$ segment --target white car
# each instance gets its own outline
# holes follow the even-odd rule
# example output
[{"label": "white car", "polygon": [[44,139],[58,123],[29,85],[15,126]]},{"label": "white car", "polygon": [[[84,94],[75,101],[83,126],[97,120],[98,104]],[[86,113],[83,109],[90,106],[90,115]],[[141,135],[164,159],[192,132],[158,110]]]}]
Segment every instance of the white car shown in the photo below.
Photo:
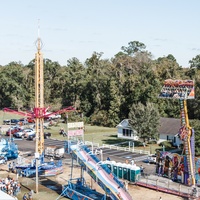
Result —
[{"label": "white car", "polygon": [[151,164],[156,164],[156,160],[157,156],[153,154],[154,155],[149,155],[147,158],[148,162]]},{"label": "white car", "polygon": [[51,120],[60,119],[61,117],[61,115],[59,114],[53,114],[52,112],[52,114],[48,112],[48,113],[45,114],[47,115],[46,119],[50,121]]},{"label": "white car", "polygon": [[25,129],[24,132],[24,137],[27,138],[28,138],[29,135],[35,134],[35,130],[31,129]]},{"label": "white car", "polygon": [[22,131],[16,132],[12,135],[17,138],[23,138],[25,134],[24,131],[25,130],[20,130]]}]

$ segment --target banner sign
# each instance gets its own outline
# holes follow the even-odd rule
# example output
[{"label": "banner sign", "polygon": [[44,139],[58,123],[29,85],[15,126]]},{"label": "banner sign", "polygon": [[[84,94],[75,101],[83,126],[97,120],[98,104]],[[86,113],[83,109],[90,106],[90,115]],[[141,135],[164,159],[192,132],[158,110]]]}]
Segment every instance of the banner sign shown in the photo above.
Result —
[{"label": "banner sign", "polygon": [[82,122],[72,122],[74,123],[70,123],[66,124],[68,125],[68,128],[83,128],[84,127],[84,123]]},{"label": "banner sign", "polygon": [[83,129],[78,129],[80,130],[69,130],[68,132],[68,136],[82,136],[84,133]]}]

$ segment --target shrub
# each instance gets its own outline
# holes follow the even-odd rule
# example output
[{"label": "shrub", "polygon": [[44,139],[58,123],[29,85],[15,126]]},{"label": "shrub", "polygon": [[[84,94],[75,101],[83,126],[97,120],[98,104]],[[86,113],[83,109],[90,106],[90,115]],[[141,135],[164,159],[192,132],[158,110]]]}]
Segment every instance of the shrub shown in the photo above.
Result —
[{"label": "shrub", "polygon": [[164,144],[165,148],[171,148],[172,146],[171,142],[167,141],[164,141],[162,142],[158,145],[163,147]]},{"label": "shrub", "polygon": [[148,144],[157,144],[157,141],[149,141]]}]

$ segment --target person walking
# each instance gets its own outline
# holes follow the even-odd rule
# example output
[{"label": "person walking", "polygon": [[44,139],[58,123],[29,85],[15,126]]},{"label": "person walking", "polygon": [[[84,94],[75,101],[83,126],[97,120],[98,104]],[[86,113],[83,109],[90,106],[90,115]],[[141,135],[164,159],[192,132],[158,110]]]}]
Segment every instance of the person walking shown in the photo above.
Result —
[{"label": "person walking", "polygon": [[8,171],[11,172],[12,172],[12,166],[11,161],[8,165]]},{"label": "person walking", "polygon": [[23,200],[28,200],[28,197],[26,196],[26,192],[23,196]]},{"label": "person walking", "polygon": [[28,194],[29,200],[33,200],[33,191],[31,189],[30,192]]},{"label": "person walking", "polygon": [[132,166],[133,165],[134,165],[135,162],[133,158],[131,161]]}]

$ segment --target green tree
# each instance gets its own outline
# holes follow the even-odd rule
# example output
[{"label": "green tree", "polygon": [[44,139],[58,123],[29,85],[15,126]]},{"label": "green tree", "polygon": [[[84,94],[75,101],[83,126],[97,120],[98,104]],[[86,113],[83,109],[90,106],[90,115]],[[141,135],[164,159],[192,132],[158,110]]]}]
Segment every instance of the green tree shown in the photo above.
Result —
[{"label": "green tree", "polygon": [[176,61],[175,57],[171,54],[168,54],[168,56],[166,58],[175,62],[176,62]]},{"label": "green tree", "polygon": [[1,107],[11,107],[19,110],[20,109],[23,107],[26,107],[28,92],[29,91],[25,90],[25,85],[26,83],[24,77],[24,71],[26,70],[23,70],[24,66],[20,63],[12,62],[10,63],[4,67],[1,68],[0,75],[0,80],[1,78],[0,85],[0,93],[1,93],[0,97]]},{"label": "green tree", "polygon": [[191,58],[193,59],[189,61],[190,67],[191,68],[195,68],[200,69],[200,55],[195,56],[197,57]]},{"label": "green tree", "polygon": [[145,105],[139,102],[138,104],[133,104],[129,113],[129,115],[130,125],[131,125],[133,130],[137,130],[136,131],[139,137],[143,139],[143,141],[150,140],[148,139],[152,138],[158,139],[158,134],[159,120],[160,118],[159,113],[157,108],[154,104],[147,102],[147,104]]},{"label": "green tree", "polygon": [[190,120],[191,125],[194,130],[195,138],[195,154],[196,156],[200,156],[200,145],[199,147],[200,139],[200,120]]},{"label": "green tree", "polygon": [[108,80],[110,79],[111,73],[110,75],[111,69],[111,64],[109,60],[105,60],[101,59],[102,53],[98,53],[94,52],[92,56],[86,60],[85,65],[86,65],[87,83],[84,93],[84,99],[88,101],[90,106],[87,108],[91,108],[87,111],[86,115],[88,116],[92,114],[93,113],[98,113],[98,111],[103,110],[108,110],[109,108],[109,104],[107,96],[108,94]]},{"label": "green tree", "polygon": [[86,69],[85,68],[81,62],[76,58],[72,58],[67,61],[67,72],[66,77],[67,75],[67,81],[65,87],[65,89],[66,99],[70,100],[75,107],[75,108],[80,109],[81,105],[81,97],[83,93],[83,91],[87,83]]},{"label": "green tree", "polygon": [[109,98],[110,106],[108,112],[108,126],[113,127],[115,127],[119,122],[120,121],[119,116],[120,109],[121,103],[120,101],[119,90],[117,86],[116,81],[113,79],[111,79],[110,83],[109,94]]},{"label": "green tree", "polygon": [[146,47],[144,43],[137,41],[132,41],[128,43],[128,47],[122,46],[121,49],[122,50],[127,54],[130,56],[133,56],[135,53],[140,52],[142,52],[145,48],[146,50]]}]

